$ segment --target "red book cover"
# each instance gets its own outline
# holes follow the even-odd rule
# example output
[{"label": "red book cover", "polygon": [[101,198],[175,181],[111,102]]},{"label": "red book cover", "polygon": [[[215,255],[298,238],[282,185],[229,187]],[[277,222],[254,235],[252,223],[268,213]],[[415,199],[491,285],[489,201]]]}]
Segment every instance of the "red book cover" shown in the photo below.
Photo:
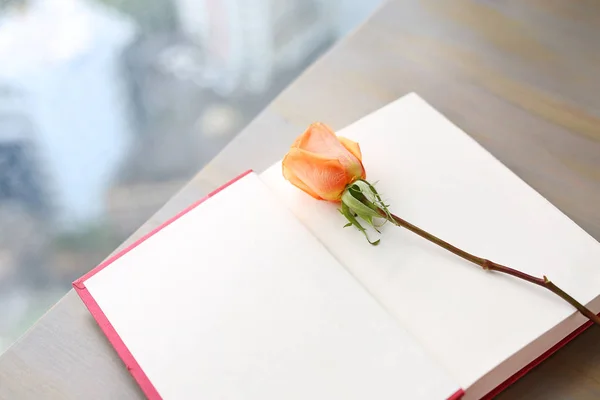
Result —
[{"label": "red book cover", "polygon": [[80,297],[117,353],[124,363],[126,368],[137,382],[145,395],[150,400],[163,400],[158,392],[146,375],[136,360],[110,322],[94,298],[86,288],[85,281],[105,268],[124,255],[133,250],[142,243],[152,236],[189,212],[208,199],[226,188],[253,171],[249,170],[220,187],[203,198],[197,201],[127,247],[106,260],[73,283],[73,287]]}]

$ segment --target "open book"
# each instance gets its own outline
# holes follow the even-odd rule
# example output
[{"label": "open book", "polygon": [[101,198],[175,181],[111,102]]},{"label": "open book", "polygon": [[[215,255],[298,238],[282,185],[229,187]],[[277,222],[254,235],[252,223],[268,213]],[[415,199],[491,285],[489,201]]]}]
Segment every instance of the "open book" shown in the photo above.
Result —
[{"label": "open book", "polygon": [[[262,174],[246,173],[186,210],[153,233],[73,283],[75,288],[149,399],[201,399],[287,400],[292,399],[489,399],[587,327],[586,319],[553,293],[509,276],[485,271],[407,231],[391,225],[384,226],[380,245],[373,248],[355,228],[341,229],[346,222],[333,203],[317,201],[284,180],[279,162]],[[545,275],[596,313],[600,310],[600,244],[417,95],[409,94],[336,133],[360,143],[368,180],[379,182],[377,187],[397,215],[472,253],[537,276]]]}]

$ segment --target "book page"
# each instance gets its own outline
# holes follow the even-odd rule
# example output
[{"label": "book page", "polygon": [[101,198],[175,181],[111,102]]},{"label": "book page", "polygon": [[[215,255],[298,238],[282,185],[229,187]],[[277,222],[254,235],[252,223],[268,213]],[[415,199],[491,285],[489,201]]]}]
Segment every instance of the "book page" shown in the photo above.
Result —
[{"label": "book page", "polygon": [[459,387],[429,358],[400,326],[326,250],[318,240],[283,206],[254,174],[250,174],[210,198],[85,281],[85,285],[163,399],[242,399],[246,400],[317,399],[446,399]]},{"label": "book page", "polygon": [[[547,275],[553,282],[584,304],[600,295],[600,244],[459,129],[414,93],[392,103],[337,133],[360,143],[368,180],[378,183],[376,187],[396,215],[469,252],[539,277]],[[283,179],[279,163],[260,175],[263,180],[330,251],[465,388],[469,386],[510,356],[565,319],[572,319],[580,324],[586,320],[569,305],[549,291],[509,276],[485,271],[407,230],[388,224],[383,228],[380,245],[373,248],[355,228],[341,228],[347,222],[339,213],[335,204],[315,200]]]}]

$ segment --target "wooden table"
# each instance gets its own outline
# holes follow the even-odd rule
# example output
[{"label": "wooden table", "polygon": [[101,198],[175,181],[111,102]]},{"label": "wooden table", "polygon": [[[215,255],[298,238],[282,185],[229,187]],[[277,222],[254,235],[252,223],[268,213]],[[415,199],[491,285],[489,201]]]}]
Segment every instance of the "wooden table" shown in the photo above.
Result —
[{"label": "wooden table", "polygon": [[[596,238],[600,240],[600,2],[565,0],[439,1],[396,0],[386,4],[364,25],[323,57],[286,90],[222,152],[177,195],[139,230],[131,240],[150,230],[194,200],[247,168],[261,171],[283,155],[294,137],[313,120],[323,120],[338,129],[408,92],[415,91],[467,132],[500,160]],[[0,358],[0,399],[138,399],[141,393],[77,296],[71,291],[32,328],[22,339]],[[600,329],[593,327],[502,394],[500,399],[600,399]]]}]

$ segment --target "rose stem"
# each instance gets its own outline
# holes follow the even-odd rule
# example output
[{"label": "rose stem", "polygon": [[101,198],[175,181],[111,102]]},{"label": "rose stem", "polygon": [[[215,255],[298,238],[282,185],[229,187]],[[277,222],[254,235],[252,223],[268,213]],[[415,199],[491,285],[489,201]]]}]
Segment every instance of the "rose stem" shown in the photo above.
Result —
[{"label": "rose stem", "polygon": [[[471,262],[481,267],[485,270],[495,271],[507,274],[529,282],[542,287],[556,294],[574,307],[585,316],[596,324],[600,325],[600,318],[586,307],[580,303],[553,283],[545,276],[538,278],[480,257],[473,255],[450,244],[397,216],[393,214],[388,214],[392,219],[390,222],[405,228],[418,235],[466,260]],[[387,217],[384,212],[380,210],[382,216]]]}]

